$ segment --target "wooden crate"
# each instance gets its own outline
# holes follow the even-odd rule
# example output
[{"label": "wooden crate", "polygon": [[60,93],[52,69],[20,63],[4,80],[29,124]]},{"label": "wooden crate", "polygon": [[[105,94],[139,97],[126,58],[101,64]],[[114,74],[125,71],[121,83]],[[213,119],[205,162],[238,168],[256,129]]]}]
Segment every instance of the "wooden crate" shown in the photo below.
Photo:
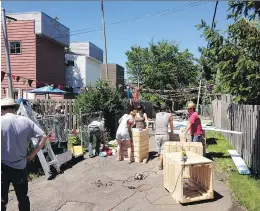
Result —
[{"label": "wooden crate", "polygon": [[[163,159],[164,167],[164,187],[169,191],[171,196],[177,201],[181,203],[188,203],[198,201],[206,200],[214,198],[213,185],[213,180],[212,161],[199,155],[195,153],[187,151],[188,160],[184,164],[181,160],[181,152],[169,153],[164,154],[164,161]],[[189,177],[184,178],[184,170],[185,168],[189,169]]]},{"label": "wooden crate", "polygon": [[182,151],[182,146],[184,150],[193,152],[198,154],[202,156],[204,155],[203,146],[201,142],[179,142],[167,141],[169,142],[165,142],[163,146],[163,152],[165,153],[178,152]]},{"label": "wooden crate", "polygon": [[[133,128],[132,131],[132,147],[131,145],[132,153],[131,160],[137,162],[142,162],[143,160],[144,159],[149,157],[149,129],[144,129],[143,131],[139,131],[138,129]],[[127,148],[124,144],[122,147],[122,156],[124,160],[128,160],[129,162],[129,159],[127,151]]]}]

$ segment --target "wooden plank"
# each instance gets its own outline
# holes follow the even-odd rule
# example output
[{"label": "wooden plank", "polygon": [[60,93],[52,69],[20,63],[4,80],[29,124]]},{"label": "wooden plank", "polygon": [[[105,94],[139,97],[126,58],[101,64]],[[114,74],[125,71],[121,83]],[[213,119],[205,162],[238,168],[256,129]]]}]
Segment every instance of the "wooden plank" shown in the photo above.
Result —
[{"label": "wooden plank", "polygon": [[164,143],[163,148],[164,153],[181,152],[183,147],[186,151],[190,151],[196,153],[197,153],[202,156],[203,156],[203,146],[201,142],[175,142],[169,141]]},{"label": "wooden plank", "polygon": [[250,171],[246,165],[243,159],[241,158],[236,150],[228,150],[229,154],[230,154],[232,159],[236,166],[240,174],[250,174]]},{"label": "wooden plank", "polygon": [[72,102],[73,101],[69,100],[69,131],[72,131],[73,126],[72,117],[73,119],[72,114]]}]

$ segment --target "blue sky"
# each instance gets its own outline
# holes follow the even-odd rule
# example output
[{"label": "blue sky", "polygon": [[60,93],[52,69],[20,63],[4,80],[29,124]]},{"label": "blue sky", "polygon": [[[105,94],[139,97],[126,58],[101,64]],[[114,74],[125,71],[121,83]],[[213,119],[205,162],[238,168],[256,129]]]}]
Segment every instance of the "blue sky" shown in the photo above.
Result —
[{"label": "blue sky", "polygon": [[[202,19],[211,24],[213,14],[214,10],[215,2],[210,2],[194,7],[164,15],[152,15],[155,13],[169,9],[172,11],[185,8],[193,2],[187,1],[104,1],[105,14],[105,18],[107,26],[107,37],[108,63],[116,63],[125,67],[126,58],[125,53],[133,45],[147,46],[150,40],[158,41],[163,39],[177,42],[182,50],[188,48],[195,56],[199,57],[198,46],[206,46],[204,39],[200,37],[201,33],[194,27]],[[58,17],[60,22],[69,28],[72,34],[88,31],[102,26],[101,17],[101,7],[100,1],[61,1],[57,2],[53,1],[16,1],[6,1],[1,3],[7,12],[32,12],[41,11],[52,17]],[[70,36],[71,42],[78,41],[89,41],[101,48],[104,49],[102,30],[97,31]],[[226,18],[228,5],[226,1],[220,1],[218,7],[216,18],[218,23],[217,27],[224,30],[230,22]],[[129,23],[115,24],[110,26],[108,24],[123,20],[133,18],[145,15],[143,19]],[[81,31],[77,30],[88,29]]]}]

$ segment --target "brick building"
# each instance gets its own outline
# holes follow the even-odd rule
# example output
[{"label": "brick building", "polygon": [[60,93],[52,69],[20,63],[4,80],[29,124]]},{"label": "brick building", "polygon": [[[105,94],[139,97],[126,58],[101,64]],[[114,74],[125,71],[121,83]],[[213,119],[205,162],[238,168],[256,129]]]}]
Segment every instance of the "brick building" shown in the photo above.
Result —
[{"label": "brick building", "polygon": [[[25,97],[25,90],[31,90],[36,88],[36,81],[43,82],[43,83],[60,85],[65,86],[66,81],[65,80],[65,53],[64,48],[70,45],[70,30],[56,20],[41,12],[35,12],[33,13],[18,13],[6,14],[9,16],[16,19],[18,21],[7,21],[7,28],[9,47],[10,59],[12,74],[21,77],[20,81],[13,80],[14,94],[14,98]],[[1,71],[6,72],[6,62],[3,35],[2,33],[1,48]],[[8,96],[7,76],[6,75],[1,84],[1,90],[2,98]],[[24,85],[24,78],[33,80],[31,87],[26,82]],[[32,94],[30,94],[29,99],[36,97]]]}]

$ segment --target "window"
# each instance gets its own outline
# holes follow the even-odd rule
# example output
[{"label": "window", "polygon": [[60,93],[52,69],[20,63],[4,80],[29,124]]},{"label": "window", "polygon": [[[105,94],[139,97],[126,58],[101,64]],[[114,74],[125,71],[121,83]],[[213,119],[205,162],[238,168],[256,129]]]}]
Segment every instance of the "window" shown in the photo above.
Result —
[{"label": "window", "polygon": [[74,61],[68,60],[67,62],[67,66],[74,66]]},{"label": "window", "polygon": [[[19,99],[20,97],[20,88],[13,88],[13,96],[11,98],[15,99]],[[6,97],[10,97],[8,92],[8,88],[6,88]]]},{"label": "window", "polygon": [[10,45],[10,50],[9,48],[10,54],[21,54],[21,42],[19,41],[11,41],[9,45]]}]

